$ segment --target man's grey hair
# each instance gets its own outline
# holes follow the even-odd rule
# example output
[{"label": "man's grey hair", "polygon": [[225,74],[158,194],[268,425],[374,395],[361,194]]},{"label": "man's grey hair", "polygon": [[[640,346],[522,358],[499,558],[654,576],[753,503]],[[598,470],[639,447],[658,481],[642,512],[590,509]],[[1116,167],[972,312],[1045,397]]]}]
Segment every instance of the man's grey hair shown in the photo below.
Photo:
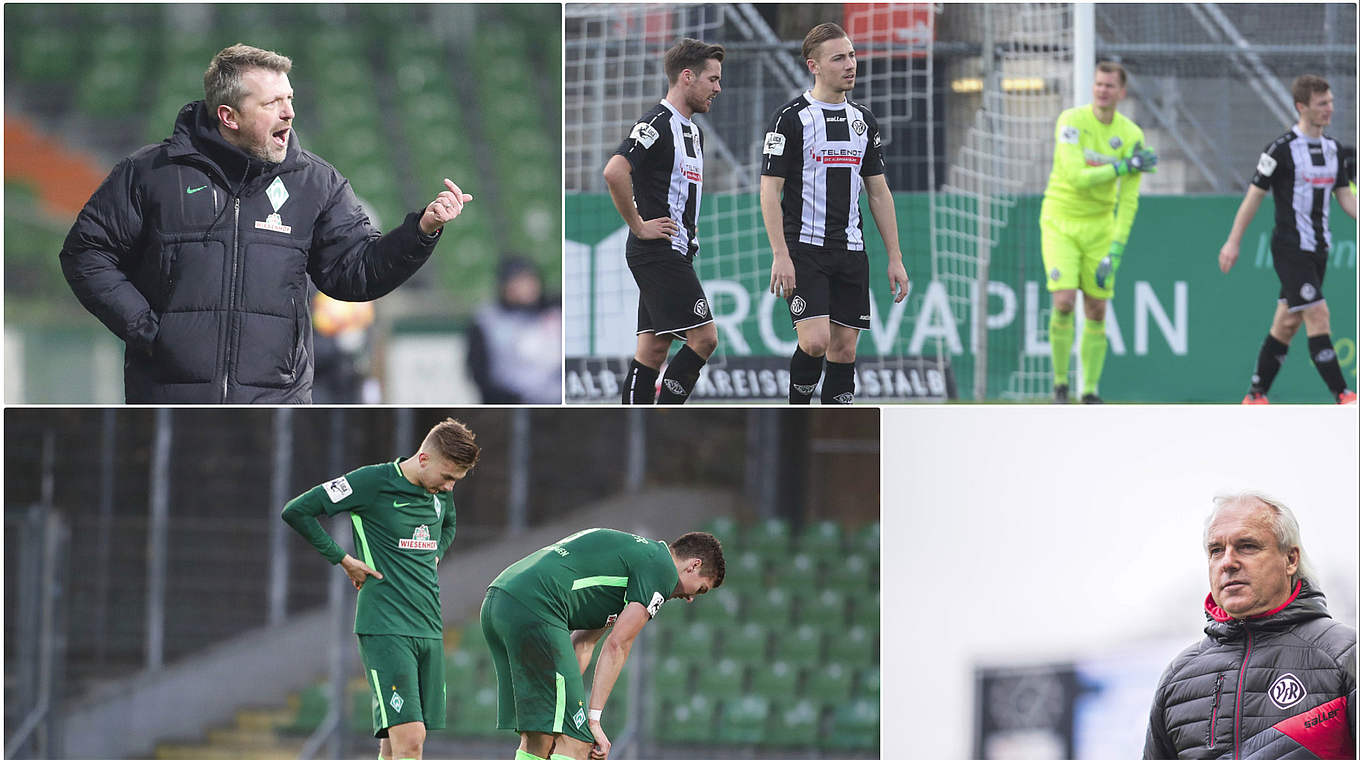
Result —
[{"label": "man's grey hair", "polygon": [[204,75],[205,102],[210,111],[215,112],[219,105],[227,105],[238,111],[247,92],[241,76],[250,69],[263,69],[285,74],[291,70],[292,59],[277,53],[239,43],[222,50],[215,55]]},{"label": "man's grey hair", "polygon": [[1284,553],[1297,546],[1299,552],[1298,566],[1290,581],[1306,581],[1311,588],[1321,591],[1319,579],[1302,544],[1299,524],[1293,512],[1277,498],[1262,492],[1249,490],[1232,493],[1219,494],[1214,497],[1214,506],[1205,521],[1202,545],[1207,547],[1210,526],[1224,508],[1231,505],[1258,502],[1268,508],[1270,514],[1270,526],[1279,547]]}]

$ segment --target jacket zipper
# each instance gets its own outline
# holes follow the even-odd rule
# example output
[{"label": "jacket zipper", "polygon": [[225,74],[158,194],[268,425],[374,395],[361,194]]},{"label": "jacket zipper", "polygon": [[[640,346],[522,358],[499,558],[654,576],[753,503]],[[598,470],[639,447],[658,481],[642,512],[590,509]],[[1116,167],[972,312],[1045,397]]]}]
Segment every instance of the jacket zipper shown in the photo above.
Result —
[{"label": "jacket zipper", "polygon": [[1217,679],[1213,697],[1213,705],[1209,725],[1207,747],[1212,750],[1215,746],[1216,723],[1221,702],[1221,690],[1224,679],[1224,675],[1220,673]]},{"label": "jacket zipper", "polygon": [[1243,661],[1240,670],[1234,708],[1233,739],[1233,752],[1232,757],[1236,760],[1240,759],[1240,723],[1242,703],[1242,697],[1248,662],[1251,655],[1252,645],[1252,638],[1250,629],[1243,626],[1246,639],[1246,647]]},{"label": "jacket zipper", "polygon": [[238,195],[234,200],[234,225],[232,271],[229,283],[229,298],[227,315],[228,321],[227,325],[228,331],[225,343],[224,372],[222,387],[221,403],[227,402],[232,352],[232,325],[235,315],[235,295],[239,264],[239,239],[240,235],[239,218],[240,199]]}]

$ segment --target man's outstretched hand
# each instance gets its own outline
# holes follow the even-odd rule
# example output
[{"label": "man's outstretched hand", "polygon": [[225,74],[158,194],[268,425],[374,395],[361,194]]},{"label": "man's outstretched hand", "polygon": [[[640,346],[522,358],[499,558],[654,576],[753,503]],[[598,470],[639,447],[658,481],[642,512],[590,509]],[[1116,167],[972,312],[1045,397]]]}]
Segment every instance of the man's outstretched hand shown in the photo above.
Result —
[{"label": "man's outstretched hand", "polygon": [[370,575],[381,580],[383,575],[362,561],[352,556],[347,554],[340,563],[356,589],[360,589]]},{"label": "man's outstretched hand", "polygon": [[473,199],[472,195],[464,193],[452,180],[445,178],[444,183],[447,190],[440,192],[432,202],[425,209],[419,221],[419,227],[424,235],[433,235],[446,223],[453,220],[462,212],[465,203]]}]

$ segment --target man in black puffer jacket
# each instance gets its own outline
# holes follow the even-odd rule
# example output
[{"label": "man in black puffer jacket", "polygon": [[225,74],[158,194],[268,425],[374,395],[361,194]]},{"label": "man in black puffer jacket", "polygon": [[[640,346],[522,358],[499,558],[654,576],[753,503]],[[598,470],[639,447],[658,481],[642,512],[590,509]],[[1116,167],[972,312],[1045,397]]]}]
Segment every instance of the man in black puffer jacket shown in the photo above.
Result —
[{"label": "man in black puffer jacket", "polygon": [[1261,494],[1244,493],[1218,499],[1206,525],[1205,538],[1211,592],[1206,600],[1207,637],[1179,654],[1164,672],[1154,698],[1143,756],[1145,760],[1328,760],[1355,757],[1356,630],[1332,619],[1301,544],[1297,522],[1289,508]]},{"label": "man in black puffer jacket", "polygon": [[373,228],[345,178],[324,160],[302,149],[294,132],[290,58],[241,44],[218,52],[204,76],[205,98],[181,108],[170,139],[139,150],[119,163],[78,215],[60,254],[63,272],[80,302],[125,343],[125,396],[128,403],[310,403],[313,368],[307,278],[325,293],[340,300],[365,301],[382,297],[410,277],[431,255],[445,223],[457,217],[470,197],[446,178],[446,188],[421,212],[414,212],[385,236]]}]

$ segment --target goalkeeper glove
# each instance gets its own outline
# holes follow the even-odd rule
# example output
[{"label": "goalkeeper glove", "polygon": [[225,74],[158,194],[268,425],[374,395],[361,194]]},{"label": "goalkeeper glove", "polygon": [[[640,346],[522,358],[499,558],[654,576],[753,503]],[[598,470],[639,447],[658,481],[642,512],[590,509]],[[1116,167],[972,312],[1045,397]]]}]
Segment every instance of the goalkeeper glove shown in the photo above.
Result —
[{"label": "goalkeeper glove", "polygon": [[1095,280],[1098,287],[1105,289],[1107,281],[1111,281],[1120,263],[1125,245],[1113,240],[1107,255],[1100,261],[1095,274]]},{"label": "goalkeeper glove", "polygon": [[1134,172],[1154,172],[1158,158],[1152,149],[1142,147],[1141,141],[1135,143],[1132,154],[1127,158],[1114,164],[1116,176],[1124,176]]}]

